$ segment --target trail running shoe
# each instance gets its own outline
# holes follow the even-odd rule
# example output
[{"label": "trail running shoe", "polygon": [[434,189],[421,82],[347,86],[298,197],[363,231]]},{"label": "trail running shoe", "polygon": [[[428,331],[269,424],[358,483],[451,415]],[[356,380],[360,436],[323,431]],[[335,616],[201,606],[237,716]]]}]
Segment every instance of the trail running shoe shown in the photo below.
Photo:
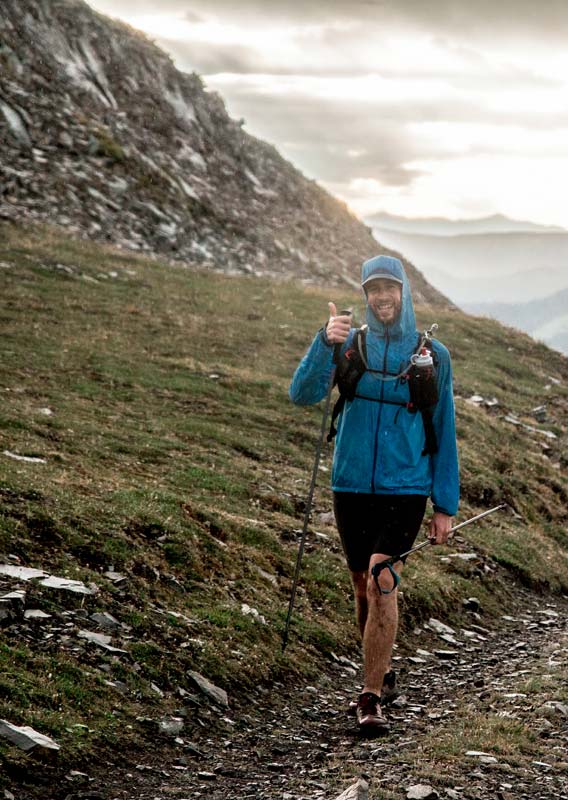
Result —
[{"label": "trail running shoe", "polygon": [[365,735],[374,736],[386,734],[389,730],[389,724],[383,714],[380,703],[380,698],[375,693],[367,692],[360,695],[357,705],[356,714],[359,731]]},{"label": "trail running shoe", "polygon": [[[391,704],[398,698],[399,694],[397,687],[396,674],[394,670],[391,670],[385,674],[380,697],[380,702],[383,707]],[[349,716],[356,716],[356,713],[358,701],[354,700],[349,703],[347,711]]]}]

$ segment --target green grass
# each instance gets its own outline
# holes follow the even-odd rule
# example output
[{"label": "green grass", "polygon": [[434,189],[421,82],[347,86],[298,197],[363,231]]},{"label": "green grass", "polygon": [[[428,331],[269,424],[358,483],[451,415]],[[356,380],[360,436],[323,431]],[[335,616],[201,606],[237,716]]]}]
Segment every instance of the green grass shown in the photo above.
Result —
[{"label": "green grass", "polygon": [[[328,299],[362,310],[359,296],[348,290],[327,291],[252,277],[230,278],[125,254],[41,228],[31,230],[1,225],[0,260],[12,266],[0,269],[2,357],[0,365],[0,449],[45,458],[46,464],[26,464],[0,454],[0,552],[17,555],[24,564],[98,584],[100,593],[83,601],[84,612],[107,609],[131,628],[124,644],[131,658],[117,664],[102,653],[85,660],[55,649],[47,656],[26,650],[9,628],[4,631],[5,660],[17,666],[0,684],[0,716],[56,732],[67,752],[94,749],[116,735],[114,709],[133,724],[133,740],[140,734],[134,717],[152,715],[152,681],[168,692],[184,685],[187,668],[203,671],[237,696],[259,682],[318,673],[323,652],[352,654],[358,646],[350,586],[334,528],[324,528],[328,540],[309,536],[288,650],[283,658],[280,645],[309,480],[322,408],[295,408],[286,397],[291,374],[326,314]],[[500,568],[490,576],[441,562],[434,550],[420,556],[404,570],[402,608],[402,630],[431,614],[459,615],[463,596],[479,595],[487,614],[501,612],[516,581],[546,592],[567,591],[566,486],[561,437],[544,456],[540,440],[500,419],[508,411],[537,427],[564,431],[568,378],[567,360],[517,332],[455,312],[418,309],[422,326],[436,320],[454,359],[462,482],[462,518],[505,499],[519,516],[503,515],[463,531],[467,542]],[[32,591],[40,607],[55,612],[77,609],[77,599]],[[497,414],[474,408],[464,401],[473,392],[500,399]],[[315,504],[316,512],[330,510],[329,473],[321,473]],[[549,426],[532,421],[528,412],[546,398],[553,419]],[[102,575],[110,566],[128,576],[126,587],[117,587]],[[133,690],[124,697],[103,682],[116,674]],[[242,613],[243,603],[258,609],[266,625]],[[82,722],[95,733],[78,736]],[[331,450],[325,450],[323,464],[330,466]],[[176,707],[174,695],[161,705]]]}]

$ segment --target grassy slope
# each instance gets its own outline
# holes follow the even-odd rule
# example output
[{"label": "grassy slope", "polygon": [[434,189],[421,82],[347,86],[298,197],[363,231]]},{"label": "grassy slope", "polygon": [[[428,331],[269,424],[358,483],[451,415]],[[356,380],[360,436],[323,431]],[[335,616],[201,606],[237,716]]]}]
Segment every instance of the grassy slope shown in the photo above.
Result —
[{"label": "grassy slope", "polygon": [[[84,602],[84,611],[108,610],[132,629],[115,643],[130,651],[129,659],[115,660],[89,648],[82,654],[52,643],[35,649],[10,628],[0,647],[0,716],[58,737],[66,757],[115,740],[124,719],[131,723],[137,715],[157,716],[176,704],[175,692],[188,668],[202,671],[237,697],[248,686],[297,673],[314,674],[324,653],[351,653],[357,644],[349,587],[334,529],[316,522],[309,538],[290,646],[282,657],[280,644],[321,410],[295,408],[286,397],[290,376],[327,308],[327,292],[252,278],[226,278],[135,258],[44,230],[31,232],[5,226],[0,229],[2,361],[1,372],[0,449],[46,458],[47,464],[24,464],[0,454],[0,553],[17,555],[23,564],[99,584],[100,592]],[[489,614],[514,594],[515,579],[547,591],[567,591],[566,483],[557,464],[563,458],[557,440],[548,459],[542,453],[541,440],[458,398],[457,405],[463,487],[462,516],[478,512],[504,498],[517,512],[465,530],[464,540],[504,568],[485,574],[464,562],[443,563],[432,551],[409,564],[403,587],[404,624],[431,614],[457,616],[463,596],[477,594]],[[542,427],[562,433],[566,410],[568,367],[565,358],[513,331],[454,312],[419,311],[422,324],[439,321],[441,338],[452,350],[458,394],[497,396],[503,409],[522,415],[546,398],[554,421]],[[78,607],[77,599],[28,587],[28,604],[57,612]],[[331,510],[324,471],[317,494],[316,512]],[[126,588],[116,587],[101,574],[111,566],[129,576]],[[124,680],[131,692],[120,696],[104,680]],[[241,612],[243,602],[259,610],[267,624]],[[361,303],[358,295],[333,296],[338,305]],[[127,735],[134,741],[144,732],[136,723]],[[153,680],[167,695],[160,700],[150,686]],[[550,375],[563,381],[545,391]],[[330,467],[330,451],[321,463]]]}]

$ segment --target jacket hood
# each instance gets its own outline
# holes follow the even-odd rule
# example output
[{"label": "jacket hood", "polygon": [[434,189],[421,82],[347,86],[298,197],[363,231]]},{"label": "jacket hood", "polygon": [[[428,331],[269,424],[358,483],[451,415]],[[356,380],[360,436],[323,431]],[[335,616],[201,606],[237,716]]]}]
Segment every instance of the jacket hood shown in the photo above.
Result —
[{"label": "jacket hood", "polygon": [[396,258],[384,255],[379,255],[363,263],[361,281],[362,285],[374,277],[389,277],[402,283],[401,311],[399,317],[392,325],[386,326],[378,320],[368,305],[366,309],[366,321],[370,329],[379,334],[385,336],[388,327],[388,335],[397,337],[401,336],[414,335],[416,330],[416,323],[410,287],[402,262]]}]

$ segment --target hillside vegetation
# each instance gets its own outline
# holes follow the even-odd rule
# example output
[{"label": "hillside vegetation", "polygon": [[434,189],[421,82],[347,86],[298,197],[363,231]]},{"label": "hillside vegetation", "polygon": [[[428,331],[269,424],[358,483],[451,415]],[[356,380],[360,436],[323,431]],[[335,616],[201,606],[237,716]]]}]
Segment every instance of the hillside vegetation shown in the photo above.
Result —
[{"label": "hillside vegetation", "polygon": [[[33,567],[97,587],[97,593],[83,596],[0,577],[6,592],[20,585],[26,591],[25,608],[40,608],[52,617],[34,622],[17,617],[5,620],[0,655],[0,717],[19,725],[29,725],[58,740],[60,762],[110,746],[141,746],[156,733],[149,723],[178,707],[192,690],[186,670],[196,670],[227,690],[237,707],[256,688],[315,674],[327,660],[356,653],[358,645],[350,589],[335,529],[319,516],[332,509],[328,485],[331,451],[325,451],[288,649],[283,656],[280,644],[322,409],[293,407],[286,392],[294,368],[326,314],[328,299],[363,310],[357,292],[332,292],[249,276],[231,278],[136,257],[49,231],[5,225],[0,228],[1,331],[2,335],[0,435],[0,551],[4,563]],[[419,310],[421,326],[436,321],[453,357],[463,490],[460,520],[503,501],[513,509],[467,529],[450,550],[432,549],[409,561],[402,584],[403,631],[432,614],[451,621],[462,614],[462,599],[474,595],[481,601],[485,623],[508,606],[520,584],[542,592],[568,591],[566,459],[564,449],[568,389],[568,360],[521,334],[456,311]],[[108,611],[120,623],[111,644],[126,653],[112,653],[78,636],[80,630],[99,631],[89,615]],[[14,771],[25,758],[0,742],[3,761]],[[499,401],[492,409],[466,402],[473,393]],[[546,401],[548,421],[538,424],[528,412]],[[478,555],[471,560],[444,557],[459,551]],[[505,421],[506,413],[534,430]],[[43,461],[14,460],[13,454]]]}]

